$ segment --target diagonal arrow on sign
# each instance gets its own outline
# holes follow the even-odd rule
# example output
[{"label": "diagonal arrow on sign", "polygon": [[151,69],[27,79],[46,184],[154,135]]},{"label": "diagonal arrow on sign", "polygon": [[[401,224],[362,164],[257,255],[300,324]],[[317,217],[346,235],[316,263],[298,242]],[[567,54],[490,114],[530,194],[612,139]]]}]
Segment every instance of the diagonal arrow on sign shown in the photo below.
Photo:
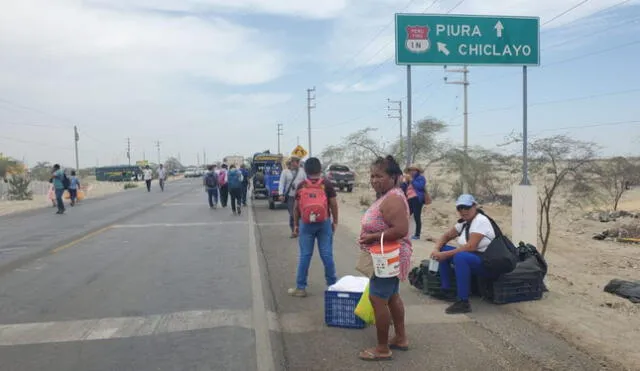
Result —
[{"label": "diagonal arrow on sign", "polygon": [[438,51],[446,55],[447,57],[450,53],[450,52],[447,48],[447,44],[439,42],[438,41],[437,46]]}]

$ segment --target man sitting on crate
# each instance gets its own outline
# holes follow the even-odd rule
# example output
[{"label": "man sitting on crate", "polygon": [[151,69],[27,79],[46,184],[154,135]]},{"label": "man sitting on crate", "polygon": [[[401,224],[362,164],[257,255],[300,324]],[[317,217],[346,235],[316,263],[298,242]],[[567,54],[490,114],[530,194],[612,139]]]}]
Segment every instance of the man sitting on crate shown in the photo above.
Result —
[{"label": "man sitting on crate", "polygon": [[[442,285],[442,292],[434,296],[440,299],[455,302],[445,310],[447,314],[457,314],[471,312],[469,301],[471,278],[472,274],[486,276],[481,253],[485,252],[491,243],[497,237],[491,219],[479,211],[474,196],[467,194],[463,194],[456,200],[456,209],[460,215],[460,219],[455,226],[446,232],[437,242],[431,258],[439,262],[439,269]],[[453,261],[457,288],[457,297],[451,289],[451,261]],[[457,237],[458,248],[450,247],[447,243]]]}]

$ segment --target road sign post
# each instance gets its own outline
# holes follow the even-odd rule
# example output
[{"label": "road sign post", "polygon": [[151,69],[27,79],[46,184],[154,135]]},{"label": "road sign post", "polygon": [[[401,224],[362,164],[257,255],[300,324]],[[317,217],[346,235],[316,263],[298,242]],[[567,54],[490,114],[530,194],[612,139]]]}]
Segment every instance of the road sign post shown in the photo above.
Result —
[{"label": "road sign post", "polygon": [[526,65],[535,66],[539,65],[539,18],[533,17],[450,15],[396,14],[396,65]]},{"label": "road sign post", "polygon": [[308,153],[305,148],[300,145],[297,145],[291,153],[291,155],[301,159],[305,158],[308,154]]},{"label": "road sign post", "polygon": [[[522,65],[523,78],[523,177],[520,185],[516,186],[513,193],[513,209],[512,228],[515,239],[536,244],[536,213],[532,214],[532,210],[537,210],[537,192],[535,187],[531,185],[528,178],[527,75],[527,66],[536,66],[540,64],[539,17],[484,16],[462,15],[396,14],[396,65],[406,65],[409,72],[412,65],[462,65],[466,66],[475,65]],[[411,87],[410,74],[408,73],[406,86]],[[409,87],[407,100],[411,102],[411,92]],[[410,147],[406,153],[410,156]]]}]

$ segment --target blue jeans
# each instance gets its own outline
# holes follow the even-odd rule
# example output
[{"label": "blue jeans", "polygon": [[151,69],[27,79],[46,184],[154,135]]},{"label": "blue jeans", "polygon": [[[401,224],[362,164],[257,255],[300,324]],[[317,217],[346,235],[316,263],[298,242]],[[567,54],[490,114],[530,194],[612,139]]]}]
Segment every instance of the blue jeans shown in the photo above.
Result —
[{"label": "blue jeans", "polygon": [[289,216],[289,225],[292,232],[293,232],[294,228],[294,215],[295,197],[293,196],[288,196],[287,199],[287,204]]},{"label": "blue jeans", "polygon": [[208,200],[210,207],[214,207],[213,206],[218,204],[218,189],[216,188],[207,188],[208,198]]},{"label": "blue jeans", "polygon": [[65,190],[63,189],[57,189],[56,187],[55,192],[56,199],[58,211],[62,212],[65,211],[65,207],[63,201],[63,197]]},{"label": "blue jeans", "polygon": [[325,278],[327,286],[335,284],[337,280],[335,265],[333,257],[333,232],[331,219],[320,223],[309,223],[311,224],[300,223],[299,234],[299,258],[297,272],[296,283],[297,289],[306,289],[308,273],[314,248],[315,242],[317,239],[319,253],[325,269]]},{"label": "blue jeans", "polygon": [[243,183],[242,186],[242,204],[245,205],[247,204],[247,197],[249,185],[248,183]]},{"label": "blue jeans", "polygon": [[[451,259],[439,262],[439,271],[441,279],[441,285],[443,289],[450,289],[451,265],[451,260],[453,260],[455,271],[457,287],[457,295],[459,299],[464,301],[468,300],[470,294],[471,278],[472,274],[484,276],[485,272],[482,263],[481,257],[477,254],[469,252],[460,252]],[[442,248],[442,251],[448,251],[455,250],[455,248],[447,245]]]}]

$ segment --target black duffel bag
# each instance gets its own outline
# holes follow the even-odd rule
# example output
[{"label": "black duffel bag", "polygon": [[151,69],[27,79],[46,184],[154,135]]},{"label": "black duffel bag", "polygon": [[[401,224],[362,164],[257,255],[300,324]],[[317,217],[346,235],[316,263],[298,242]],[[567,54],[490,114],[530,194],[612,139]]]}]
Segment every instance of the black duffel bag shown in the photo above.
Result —
[{"label": "black duffel bag", "polygon": [[[484,215],[490,222],[494,230],[495,237],[484,252],[480,253],[484,270],[491,276],[496,277],[503,274],[511,272],[515,269],[518,262],[516,247],[508,237],[504,235],[495,221],[478,208],[478,213]],[[464,227],[467,241],[469,240],[469,222]]]}]

